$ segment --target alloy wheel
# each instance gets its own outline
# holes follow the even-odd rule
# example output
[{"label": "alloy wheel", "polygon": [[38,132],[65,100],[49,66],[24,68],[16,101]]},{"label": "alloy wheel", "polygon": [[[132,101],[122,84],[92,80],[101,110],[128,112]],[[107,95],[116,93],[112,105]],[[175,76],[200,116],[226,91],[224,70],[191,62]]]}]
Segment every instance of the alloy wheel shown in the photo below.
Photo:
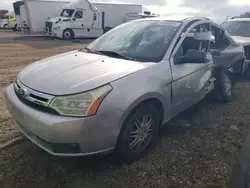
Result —
[{"label": "alloy wheel", "polygon": [[152,126],[154,122],[152,117],[148,115],[144,115],[139,117],[138,117],[134,123],[132,130],[130,133],[129,141],[129,145],[130,149],[134,152],[139,152],[146,148],[149,144],[153,136]]}]

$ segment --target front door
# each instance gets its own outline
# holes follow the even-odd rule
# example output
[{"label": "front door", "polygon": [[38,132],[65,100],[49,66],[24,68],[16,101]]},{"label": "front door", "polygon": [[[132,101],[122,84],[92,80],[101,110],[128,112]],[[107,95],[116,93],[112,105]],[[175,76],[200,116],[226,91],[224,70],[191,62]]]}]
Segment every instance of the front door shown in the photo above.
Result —
[{"label": "front door", "polygon": [[206,92],[206,88],[208,84],[208,80],[212,77],[212,67],[213,63],[211,54],[208,53],[208,62],[192,63],[186,63],[178,64],[174,61],[180,56],[184,56],[187,51],[191,49],[201,51],[207,52],[208,48],[209,41],[202,41],[196,40],[192,37],[195,32],[200,32],[202,27],[207,27],[207,31],[210,28],[208,23],[204,24],[198,25],[189,32],[186,36],[182,38],[176,46],[176,48],[173,53],[171,60],[172,74],[172,110],[173,116],[184,110],[188,108],[199,101],[205,96]]},{"label": "front door", "polygon": [[73,18],[73,30],[76,38],[78,37],[82,37],[83,29],[84,29],[83,10],[76,10],[74,15]]}]

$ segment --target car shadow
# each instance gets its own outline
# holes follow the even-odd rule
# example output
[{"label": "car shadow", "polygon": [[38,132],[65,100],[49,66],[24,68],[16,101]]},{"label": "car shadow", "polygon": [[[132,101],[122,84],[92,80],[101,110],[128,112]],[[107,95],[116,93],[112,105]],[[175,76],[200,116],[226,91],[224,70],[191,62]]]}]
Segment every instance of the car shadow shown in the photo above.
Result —
[{"label": "car shadow", "polygon": [[[41,188],[48,187],[68,187],[66,188],[75,187],[102,188],[106,188],[105,179],[104,174],[111,174],[118,170],[123,166],[129,165],[133,162],[125,162],[118,159],[114,153],[107,155],[79,157],[57,157],[50,155],[36,146],[28,140],[26,140],[18,144],[11,146],[4,151],[0,151],[0,161],[5,161],[0,164],[3,171],[7,169],[12,169],[5,177],[4,181],[8,181],[9,187],[16,187],[16,185],[22,187],[28,184],[31,187]],[[201,108],[206,108],[206,105],[211,105],[211,99],[207,98],[179,115],[168,123],[163,129],[159,138],[159,140],[172,134],[184,134],[186,130],[192,128],[193,124],[191,127],[185,127],[180,124],[176,126],[173,122],[182,119],[192,123],[192,115],[199,115]],[[18,182],[17,180],[23,180]]]}]

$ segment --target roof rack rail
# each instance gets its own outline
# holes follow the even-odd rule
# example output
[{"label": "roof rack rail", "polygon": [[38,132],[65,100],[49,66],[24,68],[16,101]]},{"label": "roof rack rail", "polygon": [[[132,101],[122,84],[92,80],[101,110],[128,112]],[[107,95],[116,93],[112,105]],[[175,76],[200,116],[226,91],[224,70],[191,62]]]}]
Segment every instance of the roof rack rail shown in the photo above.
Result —
[{"label": "roof rack rail", "polygon": [[231,17],[231,19],[240,18],[239,16],[233,16],[235,17]]},{"label": "roof rack rail", "polygon": [[194,16],[192,17],[188,17],[184,19],[183,20],[183,21],[188,20],[196,19],[201,20],[210,20],[210,19],[206,17]]}]

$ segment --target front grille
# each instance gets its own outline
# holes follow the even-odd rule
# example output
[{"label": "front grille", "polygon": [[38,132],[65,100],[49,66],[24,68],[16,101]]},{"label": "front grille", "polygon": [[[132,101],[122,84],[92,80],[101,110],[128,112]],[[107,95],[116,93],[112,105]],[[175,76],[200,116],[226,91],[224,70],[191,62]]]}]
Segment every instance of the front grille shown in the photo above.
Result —
[{"label": "front grille", "polygon": [[48,32],[52,32],[52,24],[54,23],[50,22],[46,22],[45,26],[48,30]]},{"label": "front grille", "polygon": [[[44,102],[48,102],[49,100],[45,98],[32,94],[30,94],[30,98],[31,97],[37,100]],[[20,87],[17,82],[16,84],[16,85],[19,90]],[[17,91],[16,93],[18,94]]]},{"label": "front grille", "polygon": [[[47,107],[51,99],[43,97],[43,96],[41,93],[39,97],[38,94],[33,92],[34,93],[30,93],[31,91],[30,89],[29,92],[28,96],[24,96],[20,95],[18,90],[21,88],[19,84],[17,82],[15,83],[14,84],[14,90],[16,94],[16,95],[19,99],[22,102],[28,106],[39,111],[45,112],[51,114],[58,115],[60,114],[51,108]],[[22,87],[23,89],[23,86]]]},{"label": "front grille", "polygon": [[30,101],[22,97],[15,91],[16,94],[20,101],[27,105],[28,106],[39,111],[51,114],[58,115],[60,114],[51,108],[40,105]]},{"label": "front grille", "polygon": [[250,46],[246,46],[244,47],[246,59],[249,60],[250,60]]}]

